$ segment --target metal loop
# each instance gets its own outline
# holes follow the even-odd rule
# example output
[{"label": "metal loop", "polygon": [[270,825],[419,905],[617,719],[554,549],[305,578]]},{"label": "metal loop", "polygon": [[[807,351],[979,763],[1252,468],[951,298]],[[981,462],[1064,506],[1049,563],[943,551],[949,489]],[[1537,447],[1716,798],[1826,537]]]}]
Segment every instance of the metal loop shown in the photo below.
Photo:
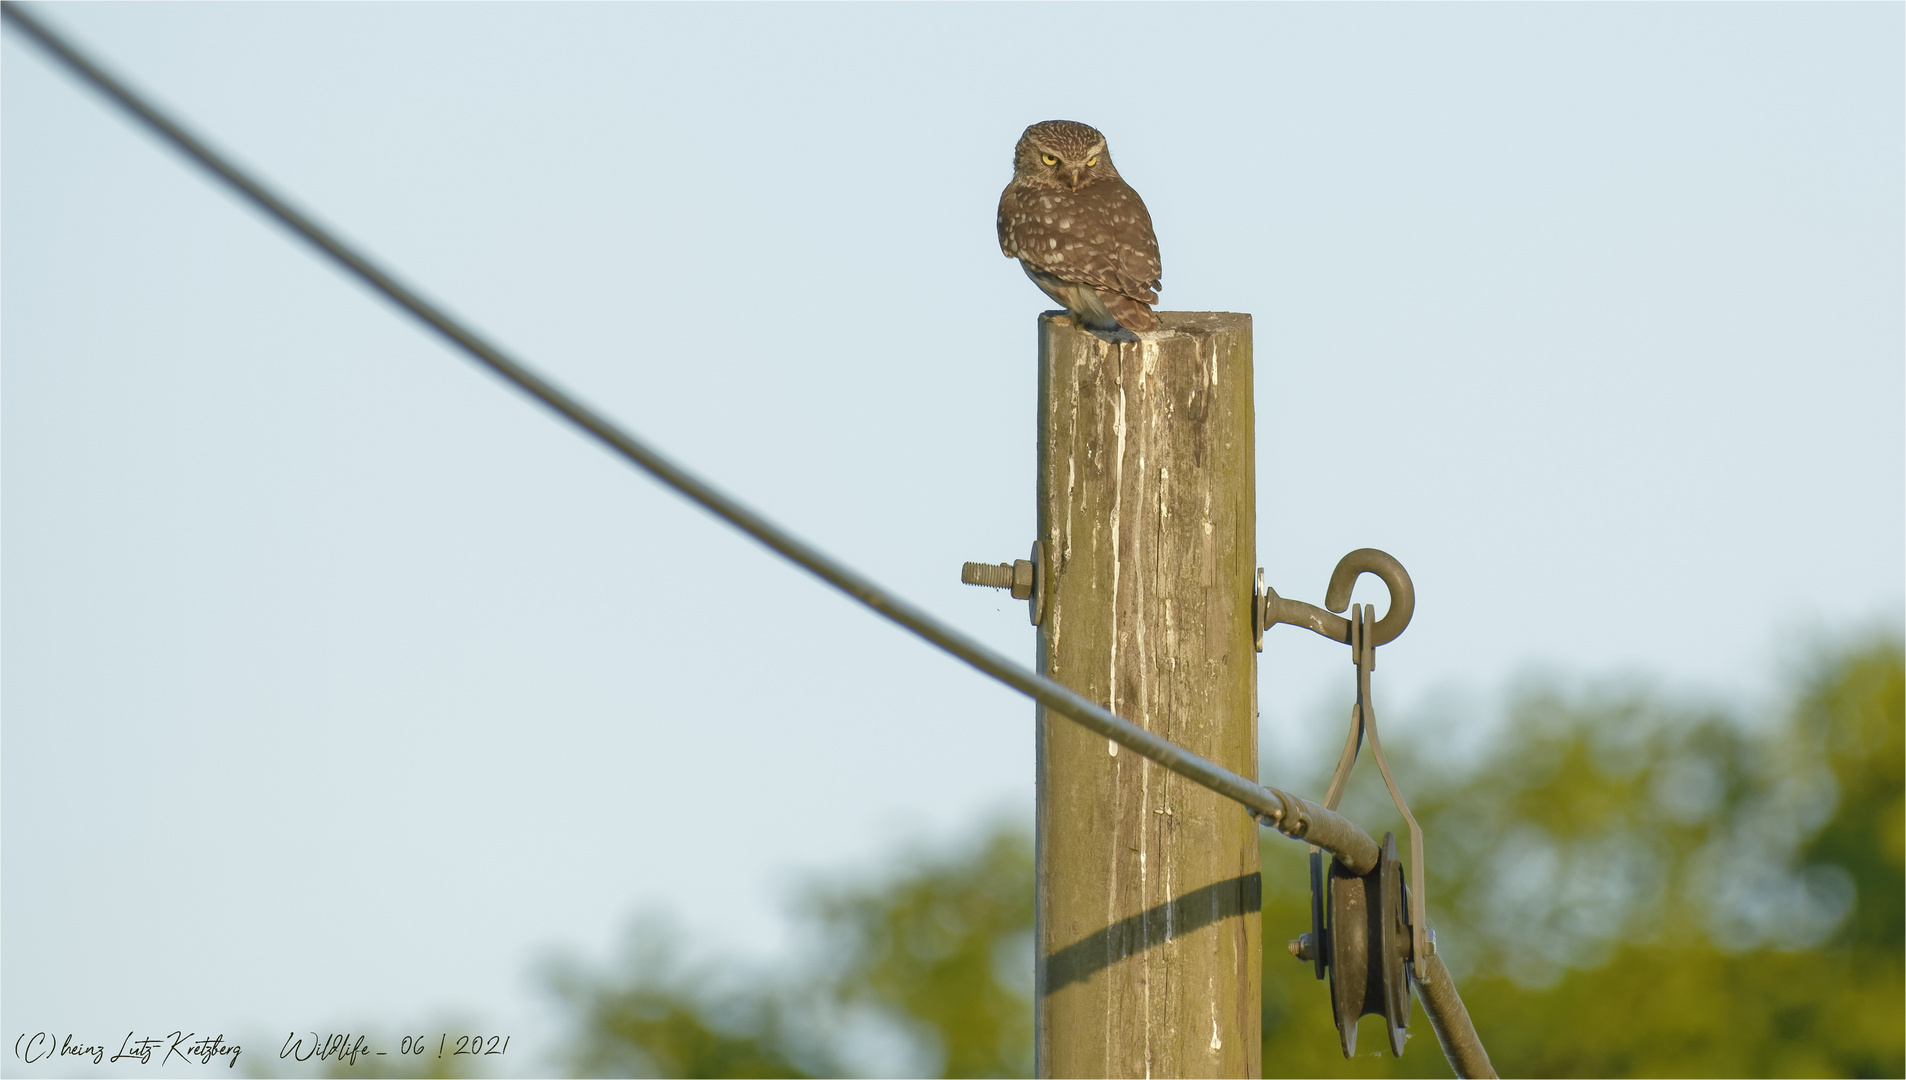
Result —
[{"label": "metal loop", "polygon": [[1326,606],[1330,611],[1341,613],[1348,607],[1355,581],[1362,573],[1371,573],[1384,582],[1389,594],[1390,604],[1383,618],[1376,622],[1371,642],[1372,646],[1386,644],[1401,634],[1412,618],[1414,607],[1413,584],[1406,570],[1394,557],[1378,549],[1362,548],[1351,552],[1340,560],[1333,572],[1326,593]]},{"label": "metal loop", "polygon": [[1354,583],[1361,574],[1370,573],[1382,580],[1388,590],[1390,603],[1384,617],[1372,627],[1371,647],[1386,644],[1400,635],[1412,619],[1415,602],[1413,584],[1406,570],[1394,557],[1378,549],[1362,548],[1351,552],[1340,560],[1333,572],[1326,593],[1327,611],[1305,602],[1285,599],[1268,587],[1262,587],[1260,626],[1265,629],[1280,622],[1307,628],[1332,640],[1347,644],[1352,640],[1350,620],[1332,612],[1342,613],[1348,606]]}]

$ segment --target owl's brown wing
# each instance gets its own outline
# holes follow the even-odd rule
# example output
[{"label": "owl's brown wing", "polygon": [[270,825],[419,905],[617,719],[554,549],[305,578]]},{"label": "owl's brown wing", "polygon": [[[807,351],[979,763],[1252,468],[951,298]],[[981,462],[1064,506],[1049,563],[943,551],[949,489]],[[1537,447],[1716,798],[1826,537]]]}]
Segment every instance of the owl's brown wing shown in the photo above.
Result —
[{"label": "owl's brown wing", "polygon": [[1003,254],[1020,259],[1063,280],[1091,284],[1149,304],[1156,303],[1161,271],[1157,245],[1149,214],[1138,194],[1116,176],[1090,185],[1078,192],[1046,187],[1010,185],[1002,195],[997,221]]},{"label": "owl's brown wing", "polygon": [[1137,193],[1119,177],[1093,186],[1108,189],[1104,198],[1107,219],[1106,228],[1116,242],[1117,264],[1111,275],[1119,291],[1149,304],[1157,303],[1162,270],[1156,237],[1148,210]]}]

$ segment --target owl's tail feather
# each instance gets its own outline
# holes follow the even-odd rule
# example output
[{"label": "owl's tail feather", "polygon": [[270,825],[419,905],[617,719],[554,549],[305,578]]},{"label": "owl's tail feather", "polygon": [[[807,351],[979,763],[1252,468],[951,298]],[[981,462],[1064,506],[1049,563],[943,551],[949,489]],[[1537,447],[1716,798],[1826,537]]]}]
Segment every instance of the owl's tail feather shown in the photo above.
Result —
[{"label": "owl's tail feather", "polygon": [[1158,320],[1149,305],[1122,294],[1101,289],[1100,294],[1109,312],[1123,328],[1136,332],[1151,332],[1158,328]]}]

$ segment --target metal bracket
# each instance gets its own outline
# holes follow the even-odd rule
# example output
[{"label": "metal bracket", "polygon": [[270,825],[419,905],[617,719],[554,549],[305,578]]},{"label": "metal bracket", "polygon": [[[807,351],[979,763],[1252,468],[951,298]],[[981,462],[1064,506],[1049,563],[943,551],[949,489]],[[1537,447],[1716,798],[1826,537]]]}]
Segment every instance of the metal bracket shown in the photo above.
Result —
[{"label": "metal bracket", "polygon": [[1363,573],[1372,573],[1384,582],[1391,601],[1384,617],[1375,624],[1372,645],[1384,645],[1399,636],[1409,623],[1414,611],[1414,589],[1408,573],[1393,556],[1372,547],[1352,551],[1341,559],[1332,573],[1326,592],[1326,611],[1304,602],[1284,599],[1263,583],[1263,570],[1259,570],[1253,605],[1254,633],[1259,637],[1272,626],[1282,623],[1303,627],[1340,643],[1351,644],[1350,620],[1338,615],[1347,609],[1356,579]]},{"label": "metal bracket", "polygon": [[[1366,548],[1348,553],[1334,569],[1326,593],[1326,611],[1303,602],[1284,599],[1264,584],[1260,569],[1253,602],[1254,631],[1260,635],[1278,622],[1301,626],[1329,639],[1350,645],[1357,674],[1357,695],[1346,743],[1322,805],[1335,810],[1361,745],[1367,738],[1393,801],[1410,829],[1411,850],[1409,885],[1405,885],[1393,835],[1385,835],[1383,854],[1369,874],[1353,876],[1333,859],[1328,877],[1322,873],[1321,854],[1312,847],[1312,930],[1289,944],[1293,955],[1312,963],[1320,979],[1329,971],[1334,1009],[1346,1058],[1354,1052],[1356,1020],[1373,1012],[1386,1017],[1393,1051],[1400,1055],[1408,1017],[1410,973],[1414,965],[1426,964],[1434,954],[1434,938],[1427,924],[1423,833],[1393,777],[1379,742],[1370,684],[1378,646],[1393,640],[1405,630],[1414,612],[1414,585],[1400,562],[1381,550]],[[1376,620],[1373,606],[1357,604],[1344,619],[1354,584],[1362,573],[1373,573],[1385,583],[1391,602],[1383,619]]]},{"label": "metal bracket", "polygon": [[963,563],[961,583],[986,587],[1008,589],[1015,599],[1030,600],[1029,619],[1034,626],[1042,624],[1045,604],[1043,545],[1036,541],[1032,546],[1030,559],[1023,559],[1010,563],[988,564],[973,562]]}]

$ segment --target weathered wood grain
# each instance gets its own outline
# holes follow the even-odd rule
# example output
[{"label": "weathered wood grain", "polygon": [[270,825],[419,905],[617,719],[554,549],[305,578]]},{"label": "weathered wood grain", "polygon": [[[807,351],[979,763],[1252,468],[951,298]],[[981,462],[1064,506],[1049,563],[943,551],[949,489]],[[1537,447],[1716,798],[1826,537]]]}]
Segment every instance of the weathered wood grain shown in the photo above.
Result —
[{"label": "weathered wood grain", "polygon": [[[1042,671],[1142,726],[1244,775],[1256,775],[1255,655],[1250,607],[1255,566],[1254,423],[1250,316],[1237,313],[1159,313],[1161,330],[1123,344],[1078,328],[1062,313],[1040,318],[1039,538],[1044,545],[1046,606],[1038,650]],[[1257,1076],[1260,1072],[1259,870],[1256,827],[1243,809],[1067,721],[1041,713],[1038,723],[1038,1067],[1041,1075],[1132,1077]]]}]

